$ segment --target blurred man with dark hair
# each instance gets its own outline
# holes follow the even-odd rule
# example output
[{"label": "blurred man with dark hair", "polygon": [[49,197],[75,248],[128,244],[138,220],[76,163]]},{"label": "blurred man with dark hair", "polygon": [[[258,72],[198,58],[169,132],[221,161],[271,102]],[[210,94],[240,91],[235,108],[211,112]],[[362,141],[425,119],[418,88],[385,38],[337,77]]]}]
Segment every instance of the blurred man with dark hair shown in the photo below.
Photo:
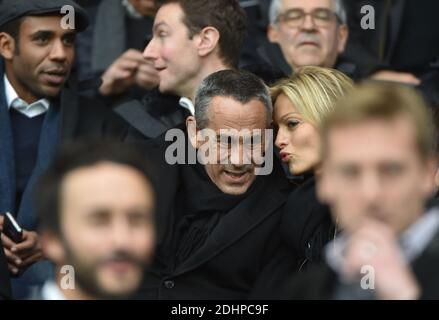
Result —
[{"label": "blurred man with dark hair", "polygon": [[[142,104],[135,101],[129,102],[116,108],[117,112],[137,130],[141,139],[155,138],[168,129],[183,123],[187,116],[194,114],[194,100],[196,90],[204,78],[215,72],[237,67],[246,32],[247,21],[245,13],[237,0],[168,0],[162,2],[155,17],[152,38],[143,53],[144,58],[152,62],[159,75],[159,93],[147,95]],[[172,98],[165,99],[162,94],[172,94]],[[137,137],[135,132],[132,137]]]},{"label": "blurred man with dark hair", "polygon": [[41,224],[42,249],[46,257],[56,264],[56,277],[47,282],[40,293],[34,299],[56,300],[61,299],[103,299],[126,298],[136,290],[140,284],[144,267],[152,256],[155,235],[153,219],[154,203],[154,193],[149,170],[145,163],[143,154],[125,145],[92,142],[67,147],[63,150],[49,169],[42,177],[36,189],[36,208]]}]

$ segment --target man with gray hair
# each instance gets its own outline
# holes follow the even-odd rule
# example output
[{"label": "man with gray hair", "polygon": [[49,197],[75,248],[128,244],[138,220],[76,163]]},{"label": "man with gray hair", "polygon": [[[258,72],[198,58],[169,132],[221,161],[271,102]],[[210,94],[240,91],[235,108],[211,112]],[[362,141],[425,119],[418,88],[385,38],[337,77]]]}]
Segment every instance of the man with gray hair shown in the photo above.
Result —
[{"label": "man with gray hair", "polygon": [[[266,141],[272,141],[272,134],[270,129],[272,106],[268,89],[260,79],[248,72],[229,70],[224,70],[212,74],[203,81],[195,96],[195,116],[188,117],[185,128],[171,130],[165,135],[150,141],[149,160],[155,163],[161,182],[157,192],[157,202],[161,204],[157,210],[157,249],[153,267],[147,271],[144,284],[138,295],[141,299],[246,299],[261,271],[271,258],[280,241],[276,232],[288,188],[288,184],[279,163],[271,163],[269,171],[257,170],[274,160],[273,149]],[[182,159],[173,158],[174,151],[183,153]],[[190,162],[191,155],[195,152],[198,161]],[[158,154],[160,159],[153,160]]]},{"label": "man with gray hair", "polygon": [[340,54],[344,52],[348,36],[348,28],[346,24],[346,12],[342,0],[272,0],[269,11],[269,26],[267,32],[268,40],[280,47],[281,55],[276,55],[276,47],[261,47],[259,53],[265,60],[272,63],[277,60],[277,67],[281,68],[287,75],[303,66],[317,66],[334,68],[336,65],[345,72],[351,75],[355,69],[354,64],[337,65],[337,60]]}]

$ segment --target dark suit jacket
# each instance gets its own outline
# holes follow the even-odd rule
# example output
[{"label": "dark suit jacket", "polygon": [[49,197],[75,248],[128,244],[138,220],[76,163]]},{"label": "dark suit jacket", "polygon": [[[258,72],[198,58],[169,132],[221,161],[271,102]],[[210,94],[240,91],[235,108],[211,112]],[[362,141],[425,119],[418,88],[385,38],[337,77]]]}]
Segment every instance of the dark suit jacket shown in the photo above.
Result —
[{"label": "dark suit jacket", "polygon": [[[242,209],[233,209],[225,215],[201,248],[174,270],[167,271],[166,258],[170,251],[170,243],[173,237],[174,209],[177,193],[179,189],[179,165],[167,165],[164,160],[164,154],[167,144],[162,142],[153,145],[148,154],[151,162],[155,157],[156,169],[159,177],[157,185],[157,210],[156,215],[158,247],[154,264],[146,273],[143,285],[138,294],[138,298],[145,299],[246,299],[259,273],[270,260],[272,253],[280,243],[278,227],[282,210],[286,199],[288,184],[281,168],[276,165],[274,170],[267,183],[265,196],[258,199]],[[237,208],[243,208],[240,204]]]},{"label": "dark suit jacket", "polygon": [[[280,288],[278,298],[283,299],[323,299],[325,300],[333,298],[337,281],[337,276],[333,270],[325,263],[314,267],[307,272],[286,280],[282,288]],[[421,288],[421,295],[420,299],[439,299],[439,276],[437,271],[439,268],[439,230],[422,254],[411,264],[412,269],[417,280]]]}]

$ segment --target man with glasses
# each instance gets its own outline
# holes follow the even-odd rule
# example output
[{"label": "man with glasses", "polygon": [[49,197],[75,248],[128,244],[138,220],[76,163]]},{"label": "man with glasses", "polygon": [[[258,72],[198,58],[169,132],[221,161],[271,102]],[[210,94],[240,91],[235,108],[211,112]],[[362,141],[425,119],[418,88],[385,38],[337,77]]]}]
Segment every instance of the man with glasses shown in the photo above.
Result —
[{"label": "man with glasses", "polygon": [[[341,0],[273,0],[271,4],[269,12],[270,24],[268,28],[267,34],[269,41],[279,45],[282,55],[288,66],[283,66],[280,62],[279,67],[285,72],[289,74],[300,67],[308,65],[326,67],[335,67],[338,56],[344,51],[348,35],[348,29],[346,23],[346,14]],[[348,73],[353,69],[350,67],[351,70],[342,70]]]}]

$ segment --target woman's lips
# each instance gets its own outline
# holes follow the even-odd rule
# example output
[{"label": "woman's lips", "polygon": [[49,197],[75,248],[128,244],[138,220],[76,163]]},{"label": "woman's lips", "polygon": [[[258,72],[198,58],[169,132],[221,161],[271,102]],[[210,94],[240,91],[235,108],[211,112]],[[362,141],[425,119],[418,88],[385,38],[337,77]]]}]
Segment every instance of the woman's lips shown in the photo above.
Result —
[{"label": "woman's lips", "polygon": [[281,160],[282,162],[287,163],[288,163],[291,157],[291,154],[287,153],[285,153],[281,152],[280,154]]}]

